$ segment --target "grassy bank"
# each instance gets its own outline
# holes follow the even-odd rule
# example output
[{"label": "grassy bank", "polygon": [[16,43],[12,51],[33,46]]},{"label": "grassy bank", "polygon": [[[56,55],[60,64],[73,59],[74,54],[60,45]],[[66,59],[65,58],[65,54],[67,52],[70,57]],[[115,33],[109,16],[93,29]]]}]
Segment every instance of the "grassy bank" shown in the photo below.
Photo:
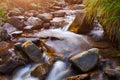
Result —
[{"label": "grassy bank", "polygon": [[89,11],[88,19],[91,19],[91,17],[97,17],[97,18],[102,25],[105,31],[105,38],[106,36],[108,40],[109,39],[112,43],[113,41],[113,45],[115,45],[118,49],[120,45],[120,0],[85,0],[86,9]]}]

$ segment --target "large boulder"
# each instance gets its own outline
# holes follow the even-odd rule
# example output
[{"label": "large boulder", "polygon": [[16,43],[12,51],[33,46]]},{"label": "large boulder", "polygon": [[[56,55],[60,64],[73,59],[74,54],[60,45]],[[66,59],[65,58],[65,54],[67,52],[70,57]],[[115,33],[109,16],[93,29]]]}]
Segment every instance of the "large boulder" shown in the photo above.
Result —
[{"label": "large boulder", "polygon": [[35,44],[28,40],[29,41],[27,41],[22,44],[22,48],[31,60],[35,62],[41,62],[42,60],[42,51],[43,50],[39,49],[40,48],[35,45]]},{"label": "large boulder", "polygon": [[92,48],[94,49],[90,49],[87,51],[85,51],[81,53],[75,55],[70,58],[70,60],[72,64],[73,65],[83,72],[86,72],[91,70],[97,66],[99,58],[98,49],[96,48]]}]

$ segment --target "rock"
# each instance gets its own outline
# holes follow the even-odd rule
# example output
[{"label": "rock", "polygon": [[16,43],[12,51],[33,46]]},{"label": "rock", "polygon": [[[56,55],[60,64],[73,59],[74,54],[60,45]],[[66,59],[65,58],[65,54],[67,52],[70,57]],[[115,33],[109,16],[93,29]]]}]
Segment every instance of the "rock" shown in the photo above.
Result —
[{"label": "rock", "polygon": [[19,8],[15,8],[13,9],[8,12],[8,16],[10,17],[13,16],[17,16],[22,14],[22,13]]},{"label": "rock", "polygon": [[31,29],[40,29],[43,23],[44,22],[40,19],[35,17],[29,17],[26,23],[27,26],[31,26]]},{"label": "rock", "polygon": [[26,11],[24,14],[25,16],[30,17],[35,17],[40,13],[38,11],[34,10],[28,10],[30,11]]},{"label": "rock", "polygon": [[83,53],[76,54],[76,55],[71,57],[70,60],[72,64],[73,65],[77,67],[77,68],[83,72],[86,72],[91,70],[97,66],[99,57],[98,50],[97,48],[91,48],[93,49],[89,49],[88,51],[81,52]]},{"label": "rock", "polygon": [[12,48],[11,49],[11,44],[4,42],[0,42],[0,73],[7,73],[12,71],[17,67],[24,64],[26,62],[25,59],[22,58],[22,56],[19,56],[16,51]]},{"label": "rock", "polygon": [[10,34],[15,37],[16,36],[18,36],[22,34],[24,32],[22,31],[15,31]]},{"label": "rock", "polygon": [[98,71],[91,72],[90,75],[90,80],[109,80],[104,74],[102,71],[96,70]]},{"label": "rock", "polygon": [[75,18],[69,28],[69,31],[76,33],[85,34],[89,33],[93,28],[92,21],[88,21],[86,15],[87,17],[87,11],[83,10],[82,10],[78,12],[77,11]]},{"label": "rock", "polygon": [[44,23],[43,26],[44,29],[49,29],[51,24],[49,23]]},{"label": "rock", "polygon": [[39,14],[37,17],[41,19],[46,22],[49,22],[51,19],[52,21],[53,15],[49,13],[42,13],[44,14]]},{"label": "rock", "polygon": [[51,29],[42,31],[39,32],[34,34],[33,37],[36,36],[34,37],[38,37],[42,39],[45,39],[47,42],[44,43],[47,45],[48,48],[46,49],[50,51],[47,52],[52,52],[52,54],[61,55],[63,55],[62,58],[66,57],[67,55],[67,58],[69,54],[69,56],[77,53],[78,53],[82,51],[88,50],[90,47],[89,48],[89,43],[85,37],[81,35],[76,34],[68,31],[64,31],[59,29]]},{"label": "rock", "polygon": [[84,9],[84,5],[82,4],[74,4],[76,5],[72,5],[71,4],[70,9],[75,10],[79,10]]},{"label": "rock", "polygon": [[45,78],[45,77],[49,72],[52,66],[55,61],[54,59],[50,60],[49,61],[38,65],[31,73],[31,75],[35,77],[39,77],[41,79]]},{"label": "rock", "polygon": [[23,43],[29,40],[30,41],[31,41],[36,44],[39,45],[40,41],[40,39],[38,38],[28,38],[22,37],[24,38],[19,38],[18,41],[19,42]]},{"label": "rock", "polygon": [[1,27],[0,28],[0,41],[3,41],[10,40],[11,37],[10,36],[6,30]]},{"label": "rock", "polygon": [[58,12],[53,12],[54,17],[64,17],[66,13],[64,12],[56,11]]},{"label": "rock", "polygon": [[104,70],[105,74],[107,74],[108,76],[119,77],[120,77],[120,70],[114,69],[106,69]]},{"label": "rock", "polygon": [[5,23],[3,26],[3,27],[8,33],[9,34],[10,34],[15,31],[17,30],[14,26],[8,23]]},{"label": "rock", "polygon": [[79,74],[81,75],[71,76],[66,79],[68,80],[88,80],[89,75],[87,74]]},{"label": "rock", "polygon": [[35,44],[28,40],[29,41],[27,41],[22,44],[22,48],[31,60],[35,62],[41,62],[43,60],[42,57],[42,50],[38,48]]},{"label": "rock", "polygon": [[9,23],[15,27],[16,28],[21,30],[22,28],[23,30],[24,25],[24,21],[23,21],[18,18],[17,18],[11,17],[13,18],[8,19],[8,23]]},{"label": "rock", "polygon": [[0,80],[7,80],[9,79],[5,76],[0,75]]},{"label": "rock", "polygon": [[60,18],[54,18],[54,19],[50,21],[51,25],[55,27],[63,27],[69,23],[64,20]]},{"label": "rock", "polygon": [[64,1],[70,4],[80,4],[84,1],[82,0],[66,0]]}]

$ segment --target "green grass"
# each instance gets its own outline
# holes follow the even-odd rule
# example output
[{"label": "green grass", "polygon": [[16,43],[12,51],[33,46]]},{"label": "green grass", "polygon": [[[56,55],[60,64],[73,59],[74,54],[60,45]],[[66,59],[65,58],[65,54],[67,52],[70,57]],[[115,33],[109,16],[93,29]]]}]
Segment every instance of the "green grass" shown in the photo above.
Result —
[{"label": "green grass", "polygon": [[120,0],[86,0],[85,4],[86,6],[86,8],[89,12],[88,18],[90,19],[92,19],[90,18],[94,16],[90,16],[93,15],[95,16],[93,17],[97,17],[97,18],[101,24],[102,24],[105,31],[106,37],[108,37],[108,39],[112,42],[120,45]]}]

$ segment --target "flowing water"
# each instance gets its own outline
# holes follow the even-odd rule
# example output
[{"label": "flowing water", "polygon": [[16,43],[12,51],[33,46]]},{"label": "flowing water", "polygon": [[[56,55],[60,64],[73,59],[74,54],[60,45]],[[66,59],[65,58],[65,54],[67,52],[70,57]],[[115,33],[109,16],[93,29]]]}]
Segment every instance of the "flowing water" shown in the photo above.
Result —
[{"label": "flowing water", "polygon": [[53,65],[53,67],[48,76],[46,79],[47,80],[63,80],[69,75],[67,74],[71,71],[68,69],[67,68],[66,63],[65,63],[62,61],[58,61],[54,63],[56,64]]}]

